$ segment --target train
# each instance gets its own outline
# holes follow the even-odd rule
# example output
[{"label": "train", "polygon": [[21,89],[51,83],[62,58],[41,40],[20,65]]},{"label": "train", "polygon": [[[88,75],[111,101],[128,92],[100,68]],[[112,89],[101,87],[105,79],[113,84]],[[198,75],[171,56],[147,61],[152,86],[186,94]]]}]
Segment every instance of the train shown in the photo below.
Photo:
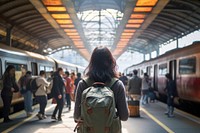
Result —
[{"label": "train", "polygon": [[[16,81],[18,81],[21,76],[23,72],[30,71],[31,71],[33,76],[37,76],[41,70],[44,70],[46,73],[46,78],[50,77],[50,75],[52,71],[56,71],[58,67],[61,67],[65,70],[63,71],[69,70],[67,71],[72,72],[79,73],[77,72],[83,73],[83,72],[85,68],[81,66],[73,64],[45,56],[35,53],[18,49],[11,47],[4,45],[6,44],[0,43],[0,93],[1,93],[3,85],[2,80],[3,72],[4,74],[5,70],[8,65],[14,65],[16,70],[15,74],[16,78]],[[22,103],[23,103],[23,98],[19,92],[18,93],[14,93],[12,101],[12,107],[11,109],[14,113],[16,107]],[[0,112],[2,111],[3,103],[2,104],[2,100],[0,97]]]},{"label": "train", "polygon": [[138,64],[130,66],[131,67],[126,68],[124,72],[128,75],[130,75],[134,69],[138,70],[138,72],[139,76],[143,77],[143,74],[146,72],[149,76],[152,81],[152,86],[158,97],[161,98],[166,96],[165,88],[166,86],[166,81],[165,74],[169,72],[172,76],[176,84],[176,89],[177,93],[176,102],[177,104],[184,103],[184,102],[198,104],[199,106],[200,100],[200,41],[195,41],[197,42],[194,42],[190,45],[182,48],[178,48],[167,52],[166,53],[155,58],[147,61],[144,61]]}]

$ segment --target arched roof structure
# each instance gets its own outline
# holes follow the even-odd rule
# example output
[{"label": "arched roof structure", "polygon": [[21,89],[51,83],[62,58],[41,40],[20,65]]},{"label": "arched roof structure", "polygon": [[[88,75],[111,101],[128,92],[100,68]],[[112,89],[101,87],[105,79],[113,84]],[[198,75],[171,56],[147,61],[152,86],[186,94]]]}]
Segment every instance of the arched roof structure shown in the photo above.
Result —
[{"label": "arched roof structure", "polygon": [[[200,1],[194,0],[137,0],[133,1],[123,0],[37,0],[0,0],[0,41],[12,46],[22,49],[44,54],[44,49],[49,48],[51,53],[61,49],[70,48],[74,48],[84,57],[88,60],[91,50],[85,37],[84,31],[80,21],[77,16],[77,12],[83,12],[89,10],[95,10],[114,9],[123,13],[124,15],[119,25],[116,29],[115,39],[111,49],[117,58],[125,51],[129,49],[146,54],[158,49],[160,44],[167,42],[173,41],[194,31],[200,29]],[[55,14],[65,16],[70,16],[66,19],[57,19]],[[134,15],[141,18],[133,18]],[[62,7],[65,10],[58,10]],[[71,27],[67,27],[69,22]],[[150,5],[153,3],[154,1],[154,5]],[[144,15],[144,18],[140,15]],[[130,35],[128,36],[122,36],[124,35]]]}]

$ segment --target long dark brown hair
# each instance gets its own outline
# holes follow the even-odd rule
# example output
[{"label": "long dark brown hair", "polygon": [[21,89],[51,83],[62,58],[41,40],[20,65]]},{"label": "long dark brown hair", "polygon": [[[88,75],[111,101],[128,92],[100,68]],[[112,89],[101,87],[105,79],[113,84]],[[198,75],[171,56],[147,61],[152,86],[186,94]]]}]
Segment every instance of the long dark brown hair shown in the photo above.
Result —
[{"label": "long dark brown hair", "polygon": [[85,71],[86,75],[87,76],[92,80],[96,82],[107,82],[111,81],[112,78],[117,77],[116,66],[116,62],[111,53],[107,47],[99,46],[100,47],[96,47],[93,52],[91,57],[90,62],[88,66]]},{"label": "long dark brown hair", "polygon": [[[3,75],[3,80],[4,80],[10,77],[9,73],[10,71],[11,70],[16,68],[12,65],[9,65],[6,69]],[[15,78],[15,74],[11,76],[14,76],[12,78],[16,79]]]}]

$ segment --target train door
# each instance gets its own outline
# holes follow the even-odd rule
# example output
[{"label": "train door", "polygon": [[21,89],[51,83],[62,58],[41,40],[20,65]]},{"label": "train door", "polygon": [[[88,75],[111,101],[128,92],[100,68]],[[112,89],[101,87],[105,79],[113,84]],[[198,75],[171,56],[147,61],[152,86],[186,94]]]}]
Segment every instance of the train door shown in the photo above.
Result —
[{"label": "train door", "polygon": [[37,63],[33,62],[31,62],[31,65],[32,75],[38,75],[38,68]]},{"label": "train door", "polygon": [[172,76],[173,80],[177,81],[176,80],[176,75],[177,65],[176,60],[171,60],[169,63],[169,72]]},{"label": "train door", "polygon": [[158,64],[154,65],[154,71],[153,82],[153,86],[155,90],[158,90],[158,85],[157,87],[158,81],[158,65],[156,65]]},{"label": "train door", "polygon": [[[172,78],[175,81],[176,86],[177,86],[177,61],[176,60],[172,60],[169,62],[169,73],[172,75]],[[176,94],[175,95],[177,96],[178,95],[177,89],[175,91],[176,91]],[[178,103],[176,99],[175,102]],[[176,87],[177,88],[177,87]]]}]

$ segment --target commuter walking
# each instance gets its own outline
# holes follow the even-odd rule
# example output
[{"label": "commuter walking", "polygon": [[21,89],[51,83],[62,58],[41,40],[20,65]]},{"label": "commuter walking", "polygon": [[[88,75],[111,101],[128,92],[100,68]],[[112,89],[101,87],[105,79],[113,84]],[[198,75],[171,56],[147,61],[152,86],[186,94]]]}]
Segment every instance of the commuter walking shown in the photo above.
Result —
[{"label": "commuter walking", "polygon": [[32,109],[33,101],[32,97],[32,93],[28,87],[27,86],[32,77],[32,73],[29,71],[27,71],[25,76],[24,76],[20,78],[18,84],[19,82],[20,89],[20,93],[23,95],[24,99],[24,108],[26,112],[27,117],[31,116],[33,111]]},{"label": "commuter walking", "polygon": [[169,116],[167,117],[174,117],[174,113],[173,115],[174,109],[174,99],[176,92],[176,87],[175,82],[172,78],[171,74],[168,73],[164,76],[168,79],[167,80],[165,91],[167,92],[167,111],[164,113]]},{"label": "commuter walking", "polygon": [[[116,79],[117,75],[116,68],[116,62],[108,48],[104,47],[98,47],[94,49],[91,57],[90,62],[86,70],[86,74],[87,78],[85,80],[81,80],[77,88],[75,104],[74,116],[75,122],[78,122],[77,126],[79,127],[80,133],[84,132],[89,132],[89,130],[95,133],[109,132],[112,133],[121,133],[121,124],[120,120],[125,121],[127,120],[129,115],[128,110],[125,94],[125,89],[123,84],[120,80]],[[104,100],[100,98],[102,98],[102,93],[109,97],[114,95],[112,99],[113,100],[111,105],[114,105],[108,110],[101,106],[106,105],[111,99]],[[83,99],[85,99],[84,94],[88,95],[88,101],[89,103],[85,104],[83,101],[87,102]],[[86,105],[92,105],[94,108],[87,108]],[[111,122],[111,125],[105,125]],[[98,100],[101,103],[97,104]],[[90,92],[91,89],[95,91]],[[108,86],[110,89],[106,89]],[[98,106],[103,108],[97,108]],[[87,131],[82,130],[87,129]],[[111,116],[114,115],[115,117]],[[116,112],[117,109],[117,114]]]},{"label": "commuter walking", "polygon": [[36,100],[39,104],[40,108],[38,113],[37,116],[39,119],[40,120],[45,119],[48,117],[45,114],[45,110],[47,103],[47,94],[48,92],[47,87],[49,86],[49,82],[47,82],[47,80],[45,78],[45,71],[40,71],[40,75],[39,78],[36,79],[36,83],[38,87],[38,88],[35,94],[36,98]]},{"label": "commuter walking", "polygon": [[126,88],[128,81],[128,79],[124,74],[123,72],[119,78],[119,81],[120,79],[123,83]]},{"label": "commuter walking", "polygon": [[6,123],[4,122],[9,122],[12,120],[9,117],[10,110],[12,98],[14,92],[18,92],[19,90],[19,88],[16,82],[15,75],[15,67],[13,65],[9,65],[6,69],[3,75],[3,88],[1,94],[2,99],[3,103],[3,115],[4,121],[2,122]]},{"label": "commuter walking", "polygon": [[142,84],[142,80],[139,76],[138,78],[138,74],[137,76],[138,72],[137,70],[133,70],[133,74],[134,74],[132,78],[129,80],[128,85],[128,94],[130,95],[134,95],[135,99],[139,100],[141,95],[141,88]]},{"label": "commuter walking", "polygon": [[74,93],[75,95],[76,93],[76,92],[78,85],[79,81],[83,78],[81,78],[81,73],[77,73],[77,76],[74,83],[75,88]]},{"label": "commuter walking", "polygon": [[144,76],[142,80],[142,96],[143,94],[142,99],[142,104],[147,104],[148,102],[148,96],[150,85],[150,84],[149,80],[150,82],[149,77],[146,72],[145,74],[144,72]]},{"label": "commuter walking", "polygon": [[62,121],[61,115],[62,113],[64,103],[64,99],[63,95],[64,97],[65,86],[62,76],[64,73],[62,68],[58,68],[58,69],[53,78],[53,86],[51,92],[51,93],[53,97],[54,98],[55,98],[57,104],[54,110],[51,118],[53,119],[57,119],[56,115],[58,111],[58,121]]},{"label": "commuter walking", "polygon": [[72,72],[70,77],[71,81],[71,90],[70,97],[73,102],[75,98],[74,89],[75,91],[75,84],[74,86],[75,80],[76,76],[75,78],[75,74],[76,73]]},{"label": "commuter walking", "polygon": [[66,83],[65,84],[65,96],[67,104],[67,107],[70,111],[71,109],[71,100],[70,95],[72,92],[72,83],[70,78],[69,77],[69,73],[67,70],[65,73],[65,77],[64,78]]}]

